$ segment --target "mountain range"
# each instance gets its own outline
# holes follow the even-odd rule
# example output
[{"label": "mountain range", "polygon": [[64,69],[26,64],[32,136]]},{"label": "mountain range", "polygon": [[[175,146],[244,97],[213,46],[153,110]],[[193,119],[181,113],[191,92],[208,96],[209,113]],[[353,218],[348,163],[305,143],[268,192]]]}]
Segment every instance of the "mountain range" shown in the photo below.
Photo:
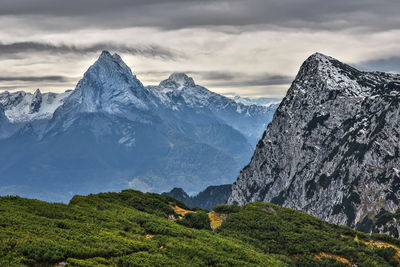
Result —
[{"label": "mountain range", "polygon": [[278,104],[280,103],[282,99],[280,98],[274,98],[260,97],[256,98],[250,97],[242,97],[237,95],[232,98],[235,102],[244,104],[245,105],[252,105],[267,106],[267,107],[274,104]]},{"label": "mountain range", "polygon": [[264,106],[243,104],[213,92],[197,84],[184,73],[174,73],[157,86],[144,86],[118,55],[104,51],[97,60],[87,71],[74,89],[61,94],[49,93],[4,92],[0,94],[0,168],[0,194],[17,194],[52,201],[67,201],[75,194],[83,194],[127,188],[133,188],[145,191],[164,192],[178,185],[191,194],[198,192],[212,184],[224,184],[233,182],[239,171],[249,160],[255,145],[272,117],[277,105]]},{"label": "mountain range", "polygon": [[[378,225],[380,231],[399,237],[400,228],[397,222],[400,197],[400,159],[399,155],[400,139],[400,75],[380,72],[362,72],[331,57],[316,53],[309,57],[302,65],[295,79],[258,144],[250,162],[240,173],[232,188],[228,203],[242,204],[258,201],[270,202],[303,211],[330,222],[347,225],[370,233]],[[384,219],[379,218],[384,214]]]}]

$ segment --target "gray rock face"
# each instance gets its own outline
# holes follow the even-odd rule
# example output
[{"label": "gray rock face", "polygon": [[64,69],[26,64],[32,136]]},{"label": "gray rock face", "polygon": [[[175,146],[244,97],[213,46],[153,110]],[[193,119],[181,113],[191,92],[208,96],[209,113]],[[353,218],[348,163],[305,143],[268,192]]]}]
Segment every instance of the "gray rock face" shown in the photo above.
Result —
[{"label": "gray rock face", "polygon": [[34,113],[39,111],[41,106],[42,100],[42,95],[39,89],[37,89],[33,95],[32,100],[29,107],[29,113]]},{"label": "gray rock face", "polygon": [[251,161],[241,172],[233,186],[233,190],[228,202],[242,204],[255,201],[271,202],[303,211],[330,222],[349,225],[353,227],[369,225],[365,231],[370,231],[377,214],[383,211],[395,212],[399,204],[400,194],[400,159],[399,154],[400,142],[400,75],[376,72],[361,72],[332,58],[317,53],[308,58],[303,64],[297,76],[276,112],[272,121],[257,146]]}]

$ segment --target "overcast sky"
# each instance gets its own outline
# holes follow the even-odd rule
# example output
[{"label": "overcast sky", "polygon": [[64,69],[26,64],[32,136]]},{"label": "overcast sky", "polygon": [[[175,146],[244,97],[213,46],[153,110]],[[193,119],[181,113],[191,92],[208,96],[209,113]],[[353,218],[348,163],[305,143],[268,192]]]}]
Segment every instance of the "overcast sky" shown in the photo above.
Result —
[{"label": "overcast sky", "polygon": [[40,87],[44,91],[61,91],[74,88],[86,69],[96,60],[102,50],[119,53],[132,70],[145,85],[157,84],[174,72],[185,72],[194,78],[196,83],[222,94],[229,95],[283,97],[301,64],[308,56],[317,51],[366,70],[400,72],[400,0],[339,0],[333,1],[311,0],[149,0],[98,0],[94,1],[74,0],[63,1],[45,0],[0,0],[0,90],[33,90]]}]

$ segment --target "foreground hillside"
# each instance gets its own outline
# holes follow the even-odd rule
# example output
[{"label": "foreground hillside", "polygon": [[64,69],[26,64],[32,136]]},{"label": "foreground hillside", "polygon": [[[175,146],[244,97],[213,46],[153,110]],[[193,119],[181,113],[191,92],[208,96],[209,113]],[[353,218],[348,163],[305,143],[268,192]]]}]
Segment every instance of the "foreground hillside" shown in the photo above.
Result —
[{"label": "foreground hillside", "polygon": [[[69,204],[54,204],[16,197],[0,197],[0,266],[55,266],[65,264],[69,266],[246,266],[278,266],[303,265],[345,266],[356,264],[360,266],[396,266],[399,262],[397,248],[400,244],[400,240],[384,235],[369,235],[354,231],[346,227],[332,225],[304,213],[265,203],[252,203],[243,207],[222,205],[217,207],[208,215],[202,210],[191,211],[182,203],[170,197],[129,190],[118,193],[107,193],[85,196],[75,196]],[[210,217],[215,227],[215,220],[219,218],[223,223],[213,231],[210,227]]]}]

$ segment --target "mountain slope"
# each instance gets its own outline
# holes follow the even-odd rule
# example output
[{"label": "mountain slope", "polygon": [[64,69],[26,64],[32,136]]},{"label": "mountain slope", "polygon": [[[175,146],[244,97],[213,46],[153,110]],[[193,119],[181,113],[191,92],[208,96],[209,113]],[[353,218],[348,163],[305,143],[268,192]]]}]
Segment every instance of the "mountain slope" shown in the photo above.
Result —
[{"label": "mountain slope", "polygon": [[400,161],[398,156],[399,144],[399,125],[400,76],[394,74],[361,72],[332,58],[316,53],[304,62],[297,76],[275,114],[273,119],[258,144],[251,161],[241,172],[233,187],[229,202],[241,204],[254,201],[266,201],[301,210],[331,222],[352,226],[371,225],[381,211],[393,212],[397,209],[400,197],[398,168]]},{"label": "mountain slope", "polygon": [[[69,264],[71,266],[186,266],[190,265],[203,266],[349,266],[350,264],[360,266],[395,266],[399,263],[396,254],[399,250],[400,241],[385,235],[367,235],[347,228],[329,224],[307,214],[265,203],[253,203],[225,214],[226,218],[215,231],[195,228],[197,220],[210,223],[207,215],[200,211],[192,212],[180,202],[170,197],[129,190],[125,190],[119,193],[107,193],[85,196],[75,196],[68,205],[64,204],[50,203],[16,197],[0,197],[0,266],[49,266]],[[176,212],[187,212],[184,218]]]},{"label": "mountain slope", "polygon": [[194,118],[187,116],[188,110],[203,115],[205,120],[209,119],[210,117],[219,119],[220,123],[228,125],[245,136],[249,143],[254,146],[258,140],[262,132],[271,120],[277,104],[266,107],[259,105],[246,105],[238,103],[231,99],[210,91],[206,88],[196,84],[192,78],[183,73],[173,73],[169,78],[163,81],[157,86],[149,86],[148,88],[157,95],[158,98],[162,100],[163,105],[170,110],[173,110],[175,114],[183,113],[186,115],[185,121],[189,122]]},{"label": "mountain slope", "polygon": [[[12,131],[1,132],[0,169],[0,194],[16,194],[51,201],[68,201],[73,194],[83,194],[128,188],[157,192],[167,191],[176,186],[182,187],[192,195],[211,184],[226,184],[232,182],[240,169],[250,158],[252,151],[251,139],[246,130],[255,136],[261,135],[260,125],[250,128],[246,126],[262,121],[261,126],[268,122],[275,109],[255,106],[247,107],[195,84],[192,79],[183,74],[174,74],[167,80],[160,83],[160,87],[145,87],[118,55],[104,51],[97,60],[86,72],[73,91],[57,95],[49,93],[43,94],[38,90],[33,94],[23,92],[1,94],[0,100],[5,107],[5,114],[11,122]],[[238,107],[247,113],[237,112]]]},{"label": "mountain slope", "polygon": [[8,118],[6,117],[4,109],[2,105],[0,103],[0,138],[3,138],[9,135],[9,131],[8,129],[10,124]]}]

